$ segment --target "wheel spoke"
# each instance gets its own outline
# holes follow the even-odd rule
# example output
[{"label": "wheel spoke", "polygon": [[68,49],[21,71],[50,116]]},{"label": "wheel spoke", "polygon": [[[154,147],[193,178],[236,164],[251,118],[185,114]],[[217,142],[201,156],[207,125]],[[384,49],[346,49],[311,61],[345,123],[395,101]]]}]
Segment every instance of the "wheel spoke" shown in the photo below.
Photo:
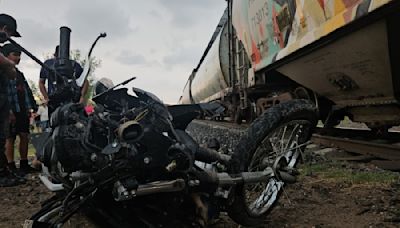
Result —
[{"label": "wheel spoke", "polygon": [[[249,171],[257,171],[252,167],[260,161],[264,159],[264,156],[262,155],[269,154],[270,152],[265,144],[264,140],[256,151],[251,162],[249,167]],[[253,169],[250,169],[251,168]]]},{"label": "wheel spoke", "polygon": [[[288,126],[286,125],[285,125],[283,133],[280,142],[279,140],[280,145],[280,149],[282,149],[279,151],[283,153],[284,151],[283,152],[284,148],[283,149],[284,142],[283,144],[284,140],[284,139],[286,132]],[[278,153],[277,155],[279,156]]]},{"label": "wheel spoke", "polygon": [[284,195],[288,201],[291,206],[292,203],[289,196],[286,191],[285,187],[283,185],[282,190],[282,191]]},{"label": "wheel spoke", "polygon": [[[273,133],[267,136],[259,145],[256,149],[250,162],[248,169],[248,171],[260,171],[264,170],[268,167],[271,167],[279,157],[283,156],[287,159],[288,167],[293,168],[296,164],[301,153],[301,148],[308,143],[299,142],[300,138],[299,135],[303,134],[308,127],[309,122],[303,121],[293,121],[285,124],[276,129]],[[272,177],[268,182],[264,183],[250,184],[245,186],[245,196],[249,210],[256,215],[264,213],[270,208],[277,199],[279,191],[283,191],[286,197],[291,202],[284,188],[284,182],[283,182]]]},{"label": "wheel spoke", "polygon": [[292,141],[292,137],[296,134],[294,134],[296,131],[299,126],[300,128],[300,125],[298,124],[296,124],[291,133],[287,141],[287,143],[285,147],[285,151],[286,151],[289,145]]}]

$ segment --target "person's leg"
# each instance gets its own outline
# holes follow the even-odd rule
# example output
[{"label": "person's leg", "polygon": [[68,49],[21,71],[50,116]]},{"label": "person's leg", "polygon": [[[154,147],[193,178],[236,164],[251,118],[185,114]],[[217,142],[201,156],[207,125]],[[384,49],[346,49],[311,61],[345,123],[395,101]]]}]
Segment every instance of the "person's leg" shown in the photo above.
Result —
[{"label": "person's leg", "polygon": [[46,124],[45,121],[41,121],[40,123],[40,127],[42,132],[45,132],[46,128]]},{"label": "person's leg", "polygon": [[37,122],[36,125],[37,133],[42,133],[43,131],[42,125],[41,122]]},{"label": "person's leg", "polygon": [[25,132],[20,132],[22,133],[19,133],[20,142],[19,143],[19,148],[21,160],[27,160],[28,158],[28,150],[29,138],[29,134]]},{"label": "person's leg", "polygon": [[[0,108],[0,172],[3,171],[7,170],[7,162],[8,164],[7,158],[5,152],[6,132],[8,123],[7,115],[8,117],[8,110],[2,110]],[[6,111],[6,115],[3,113]]]},{"label": "person's leg", "polygon": [[11,174],[17,177],[22,179],[24,178],[26,174],[19,169],[17,169],[16,164],[14,160],[14,147],[16,136],[11,136],[9,135],[6,140],[6,157],[7,155],[8,164],[7,164],[9,172],[11,172]]},{"label": "person's leg", "polygon": [[19,134],[20,138],[20,142],[19,147],[21,159],[20,160],[20,170],[24,173],[26,174],[31,173],[37,171],[29,165],[28,158],[28,150],[29,138],[29,134],[27,133],[21,133]]},{"label": "person's leg", "polygon": [[17,169],[14,160],[14,147],[16,136],[16,122],[12,122],[12,124],[10,118],[7,122],[6,127],[6,151],[5,151],[8,162],[8,169],[14,171]]},{"label": "person's leg", "polygon": [[0,187],[6,187],[15,186],[23,183],[24,182],[15,177],[8,172],[7,166],[8,162],[6,157],[5,150],[6,134],[8,126],[8,118],[9,112],[7,107],[4,106],[0,108]]},{"label": "person's leg", "polygon": [[6,155],[8,163],[8,167],[11,171],[12,170],[16,169],[16,166],[14,160],[14,150],[15,138],[11,137],[8,137],[6,140]]},{"label": "person's leg", "polygon": [[48,121],[44,121],[45,130],[47,130],[50,126],[49,125],[49,121],[47,120]]},{"label": "person's leg", "polygon": [[26,113],[20,113],[18,117],[17,118],[17,131],[19,135],[20,139],[19,147],[20,155],[20,170],[25,173],[25,174],[34,172],[35,170],[29,165],[28,160],[28,154],[29,134],[29,124],[30,126],[28,114],[27,116]]}]

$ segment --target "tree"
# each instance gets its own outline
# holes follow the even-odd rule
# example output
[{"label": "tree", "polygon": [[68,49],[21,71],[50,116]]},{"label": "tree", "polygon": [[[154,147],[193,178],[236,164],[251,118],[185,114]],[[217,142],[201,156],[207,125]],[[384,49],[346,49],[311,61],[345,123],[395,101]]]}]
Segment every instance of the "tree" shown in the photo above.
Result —
[{"label": "tree", "polygon": [[[91,85],[92,83],[95,79],[94,73],[96,69],[100,66],[101,66],[101,60],[100,60],[95,57],[91,57],[90,62],[91,70],[88,76],[88,80]],[[86,58],[84,56],[82,59],[81,51],[78,49],[74,49],[76,50],[72,50],[70,54],[71,58],[72,59],[78,62],[82,67],[85,66],[86,62]]]},{"label": "tree", "polygon": [[[88,92],[85,97],[85,101],[87,101],[90,99],[91,99],[93,92],[93,83],[95,79],[95,75],[94,73],[97,68],[101,65],[101,60],[100,60],[95,57],[91,57],[90,61],[91,71],[90,71],[88,76],[87,79],[89,81],[89,85]],[[74,49],[76,50],[72,50],[70,54],[71,58],[72,59],[78,62],[82,67],[85,66],[86,62],[86,58],[84,58],[82,59],[81,51],[78,49]]]},{"label": "tree", "polygon": [[42,99],[42,96],[38,88],[37,82],[36,84],[33,80],[29,79],[27,79],[29,86],[31,90],[36,101],[38,101]]}]

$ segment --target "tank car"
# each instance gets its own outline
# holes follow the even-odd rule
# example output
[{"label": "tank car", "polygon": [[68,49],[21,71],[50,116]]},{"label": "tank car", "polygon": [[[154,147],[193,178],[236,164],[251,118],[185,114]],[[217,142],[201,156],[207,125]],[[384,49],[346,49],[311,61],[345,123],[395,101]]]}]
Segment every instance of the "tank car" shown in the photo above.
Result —
[{"label": "tank car", "polygon": [[182,103],[192,103],[218,101],[228,107],[226,115],[240,122],[244,119],[249,121],[273,105],[293,99],[304,98],[314,101],[318,106],[321,119],[327,127],[334,126],[347,115],[353,121],[366,123],[371,129],[381,129],[400,124],[400,44],[400,31],[396,25],[400,18],[400,1],[390,0],[309,0],[305,1],[293,0],[231,0],[202,59],[189,78],[180,101]]}]

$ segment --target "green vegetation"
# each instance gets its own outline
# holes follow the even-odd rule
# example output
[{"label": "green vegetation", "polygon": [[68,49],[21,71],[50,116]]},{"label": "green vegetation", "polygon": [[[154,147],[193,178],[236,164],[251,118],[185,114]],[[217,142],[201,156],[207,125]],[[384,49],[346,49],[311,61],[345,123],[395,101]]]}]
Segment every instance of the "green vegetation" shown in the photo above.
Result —
[{"label": "green vegetation", "polygon": [[36,151],[32,144],[30,143],[28,147],[28,157],[33,156],[35,156],[36,152]]},{"label": "green vegetation", "polygon": [[[14,148],[14,156],[15,160],[18,160],[20,158],[19,149],[19,137],[17,137],[15,141]],[[32,144],[30,143],[29,142],[28,149],[28,157],[30,157],[35,156],[36,152],[36,151]]]},{"label": "green vegetation", "polygon": [[340,162],[334,162],[330,163],[326,163],[309,165],[305,164],[300,168],[301,176],[315,175],[321,178],[337,182],[344,182],[354,184],[390,184],[399,181],[400,175],[396,173],[388,171],[380,170],[372,170],[368,171],[346,168],[346,163]]}]

